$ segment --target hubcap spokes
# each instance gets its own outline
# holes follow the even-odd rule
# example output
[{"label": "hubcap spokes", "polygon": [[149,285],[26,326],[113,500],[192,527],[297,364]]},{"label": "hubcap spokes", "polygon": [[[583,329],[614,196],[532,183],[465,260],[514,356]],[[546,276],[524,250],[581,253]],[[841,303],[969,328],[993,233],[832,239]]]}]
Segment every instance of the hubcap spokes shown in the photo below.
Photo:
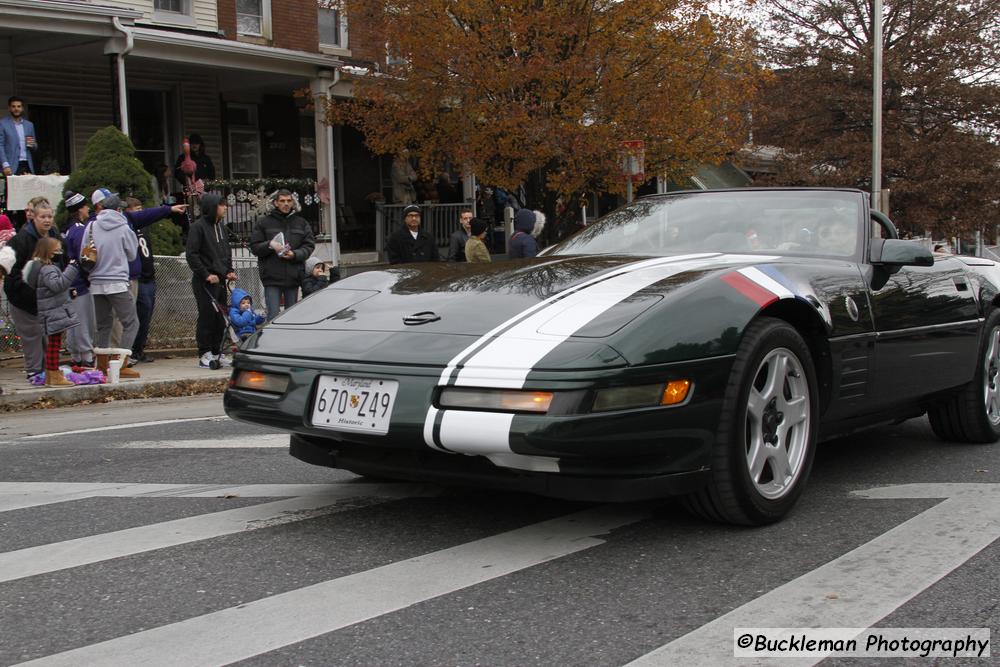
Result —
[{"label": "hubcap spokes", "polygon": [[[789,349],[779,348],[770,352],[760,363],[749,392],[746,416],[746,459],[750,478],[760,494],[769,499],[778,499],[791,489],[801,470],[805,457],[810,425],[809,388],[801,362]],[[1000,351],[1000,334],[996,340]]]},{"label": "hubcap spokes", "polygon": [[989,420],[994,426],[1000,424],[1000,388],[998,388],[998,373],[1000,373],[1000,327],[991,330],[989,334],[989,341],[984,361],[984,396],[986,413]]}]

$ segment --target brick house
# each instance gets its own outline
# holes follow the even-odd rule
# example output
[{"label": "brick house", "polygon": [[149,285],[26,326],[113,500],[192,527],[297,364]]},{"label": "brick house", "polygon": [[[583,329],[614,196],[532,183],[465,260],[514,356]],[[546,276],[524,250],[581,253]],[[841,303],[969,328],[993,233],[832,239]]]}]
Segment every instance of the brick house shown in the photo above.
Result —
[{"label": "brick house", "polygon": [[[365,50],[349,42],[346,21],[335,11],[321,7],[311,0],[0,0],[0,100],[14,94],[24,98],[39,135],[37,162],[48,170],[69,174],[82,153],[86,140],[98,129],[114,123],[129,135],[150,172],[159,164],[172,166],[186,134],[200,133],[220,179],[312,178],[331,190],[342,216],[349,211],[349,227],[375,223],[366,194],[382,189],[390,164],[366,150],[359,134],[350,128],[325,126],[292,92],[306,88],[319,96],[349,96],[351,84],[341,76],[344,64],[377,58],[378,48]],[[347,235],[356,246],[374,245],[373,235]],[[325,206],[320,229],[330,232],[332,208]]]}]

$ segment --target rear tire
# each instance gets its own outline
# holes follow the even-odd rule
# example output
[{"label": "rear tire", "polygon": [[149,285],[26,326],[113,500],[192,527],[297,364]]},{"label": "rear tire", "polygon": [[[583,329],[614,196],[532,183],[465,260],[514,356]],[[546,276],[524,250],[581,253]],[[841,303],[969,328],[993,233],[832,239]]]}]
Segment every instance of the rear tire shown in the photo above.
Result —
[{"label": "rear tire", "polygon": [[941,440],[965,443],[992,444],[1000,437],[1000,310],[995,310],[987,316],[983,329],[984,334],[979,347],[976,371],[971,382],[961,388],[958,393],[930,409],[928,415],[933,431]]},{"label": "rear tire", "polygon": [[711,480],[705,487],[683,499],[688,510],[709,520],[745,525],[762,525],[780,520],[791,510],[803,490],[813,462],[818,430],[818,396],[816,376],[809,348],[799,333],[785,321],[764,317],[751,322],[743,336],[731,372],[722,408],[713,451]]},{"label": "rear tire", "polygon": [[217,370],[221,368],[221,363],[218,359],[214,359],[209,362],[209,368],[212,370]]}]

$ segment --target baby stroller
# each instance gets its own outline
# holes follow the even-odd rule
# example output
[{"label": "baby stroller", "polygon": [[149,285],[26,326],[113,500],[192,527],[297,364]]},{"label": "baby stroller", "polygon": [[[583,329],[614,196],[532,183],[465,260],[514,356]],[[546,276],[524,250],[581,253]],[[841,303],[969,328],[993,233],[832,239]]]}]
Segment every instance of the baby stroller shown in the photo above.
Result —
[{"label": "baby stroller", "polygon": [[[230,354],[235,353],[241,341],[237,332],[233,327],[228,314],[228,306],[218,301],[206,285],[203,288],[210,298],[213,308],[219,315],[222,319],[224,324],[222,338],[219,345],[220,353],[225,347],[227,337],[230,342]],[[209,362],[209,368],[213,370],[219,369],[222,365],[220,359],[216,358]],[[228,302],[232,289],[232,282],[225,282],[225,293]]]}]

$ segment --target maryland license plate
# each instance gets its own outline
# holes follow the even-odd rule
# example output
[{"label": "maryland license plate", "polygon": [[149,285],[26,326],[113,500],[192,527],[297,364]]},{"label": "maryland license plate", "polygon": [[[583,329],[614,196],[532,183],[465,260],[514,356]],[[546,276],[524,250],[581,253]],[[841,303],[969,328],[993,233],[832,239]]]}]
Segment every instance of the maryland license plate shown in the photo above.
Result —
[{"label": "maryland license plate", "polygon": [[320,376],[312,415],[312,424],[317,427],[343,431],[361,432],[379,435],[387,433],[394,403],[398,388],[398,381],[389,380],[340,376]]}]

